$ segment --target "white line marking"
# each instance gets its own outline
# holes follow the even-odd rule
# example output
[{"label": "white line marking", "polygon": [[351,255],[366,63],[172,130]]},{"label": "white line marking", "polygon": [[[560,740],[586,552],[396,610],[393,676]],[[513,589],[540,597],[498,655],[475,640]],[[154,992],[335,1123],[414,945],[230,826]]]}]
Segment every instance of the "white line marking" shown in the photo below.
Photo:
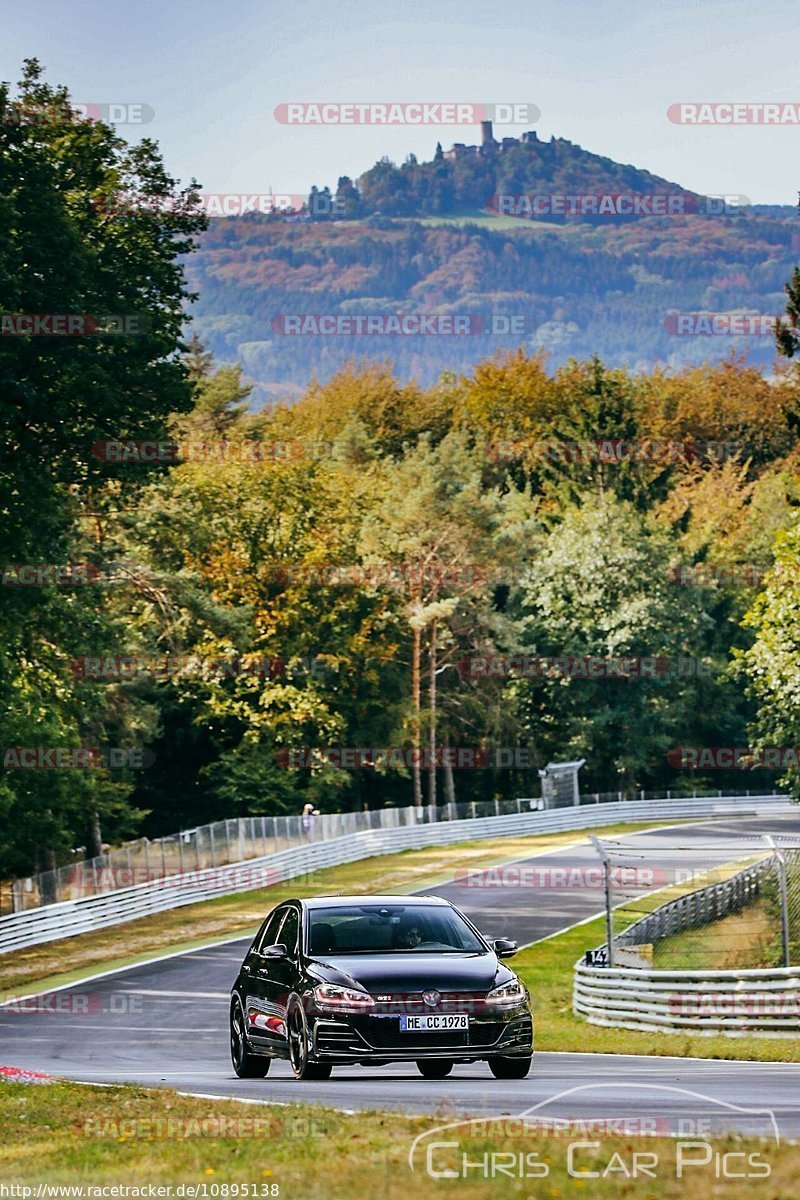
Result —
[{"label": "white line marking", "polygon": [[[74,981],[53,987],[41,988],[37,991],[0,1002],[0,1009],[10,1004],[18,1004],[23,1001],[42,995],[46,995],[68,989],[77,987],[83,984],[106,978],[132,970],[175,958],[190,955],[192,951],[178,950],[137,962],[86,976]],[[243,935],[239,934],[215,942],[209,943],[197,949],[206,949],[218,945],[224,945],[247,940],[251,941],[254,934]]]},{"label": "white line marking", "polygon": [[114,994],[121,995],[132,995],[153,996],[176,997],[189,1002],[196,998],[204,998],[230,1000],[230,992],[207,992],[178,990],[141,989],[135,988],[121,988]]}]

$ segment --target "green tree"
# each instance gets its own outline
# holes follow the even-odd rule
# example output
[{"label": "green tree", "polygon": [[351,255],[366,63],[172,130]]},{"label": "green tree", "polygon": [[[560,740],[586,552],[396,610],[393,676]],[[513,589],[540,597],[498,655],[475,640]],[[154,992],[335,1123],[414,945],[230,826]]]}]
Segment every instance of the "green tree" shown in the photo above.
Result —
[{"label": "green tree", "polygon": [[[686,665],[703,657],[704,640],[710,625],[698,589],[678,589],[669,580],[669,565],[674,552],[671,542],[629,503],[608,495],[567,510],[545,541],[535,563],[522,582],[516,602],[522,642],[533,658],[571,658],[573,663],[552,672],[545,666],[541,678],[520,678],[510,689],[518,698],[521,719],[548,757],[560,759],[587,758],[584,785],[594,781],[596,790],[634,790],[665,774],[666,753],[693,729],[706,684],[705,670]],[[653,678],[591,678],[580,665],[586,658],[658,660]]]},{"label": "green tree", "polygon": [[[101,544],[87,529],[97,521],[88,497],[115,488],[117,505],[132,476],[130,468],[110,463],[98,445],[110,439],[153,439],[165,434],[168,415],[191,407],[191,389],[179,353],[188,293],[182,262],[206,222],[195,206],[196,185],[183,189],[167,173],[152,140],[128,147],[107,124],[81,119],[70,105],[67,89],[46,84],[37,60],[28,60],[16,95],[7,83],[0,85],[0,270],[4,328],[0,344],[0,559],[7,566],[0,623],[0,717],[4,746],[83,745],[128,737],[147,726],[146,714],[123,704],[104,712],[100,697],[70,677],[69,658],[92,640],[101,645],[113,636],[104,618],[103,587],[13,586],[13,564],[92,562],[106,578]],[[129,828],[138,815],[124,803],[131,782],[97,771],[34,772],[7,769],[0,782],[6,826],[17,844],[0,846],[0,870],[49,864],[79,841],[91,846],[106,818],[114,831]],[[88,318],[77,334],[40,336],[16,322],[19,314]]]},{"label": "green tree", "polygon": [[[744,620],[745,626],[755,632],[755,639],[751,647],[738,656],[758,708],[751,744],[758,749],[780,747],[797,750],[800,745],[800,609],[800,525],[795,517],[788,528],[777,535],[774,547],[774,564],[764,581],[763,589],[755,598]],[[779,781],[800,799],[800,767],[790,764]]]}]

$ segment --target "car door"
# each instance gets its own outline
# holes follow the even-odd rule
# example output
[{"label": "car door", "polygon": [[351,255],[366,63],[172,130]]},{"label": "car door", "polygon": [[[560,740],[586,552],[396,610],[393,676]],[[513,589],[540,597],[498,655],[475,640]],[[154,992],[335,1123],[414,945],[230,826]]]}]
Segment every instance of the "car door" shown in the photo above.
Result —
[{"label": "car door", "polygon": [[296,906],[288,905],[277,938],[277,943],[285,945],[287,953],[285,957],[271,957],[264,960],[267,982],[267,997],[276,1012],[281,1012],[285,1017],[288,997],[298,984],[298,960],[300,941],[300,913]]},{"label": "car door", "polygon": [[280,906],[268,917],[246,956],[242,970],[245,999],[246,1021],[249,1036],[254,1045],[265,1047],[280,1044],[286,1036],[283,1020],[284,1012],[277,1007],[272,997],[273,991],[270,984],[269,963],[263,952],[266,947],[275,944],[287,912],[286,906]]}]

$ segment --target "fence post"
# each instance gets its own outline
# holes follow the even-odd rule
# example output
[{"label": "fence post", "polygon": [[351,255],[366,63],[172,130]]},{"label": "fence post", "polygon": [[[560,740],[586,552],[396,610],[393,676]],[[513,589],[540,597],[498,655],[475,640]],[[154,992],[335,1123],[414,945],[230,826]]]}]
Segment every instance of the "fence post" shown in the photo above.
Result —
[{"label": "fence post", "polygon": [[604,870],[604,885],[606,913],[607,959],[609,968],[613,968],[613,931],[611,897],[610,868],[609,860],[601,841],[596,836],[590,835],[590,839],[602,861]]},{"label": "fence post", "polygon": [[788,968],[790,964],[789,926],[787,885],[785,857],[776,844],[772,836],[764,835],[766,843],[772,847],[778,868],[781,911],[781,926],[784,966]]}]

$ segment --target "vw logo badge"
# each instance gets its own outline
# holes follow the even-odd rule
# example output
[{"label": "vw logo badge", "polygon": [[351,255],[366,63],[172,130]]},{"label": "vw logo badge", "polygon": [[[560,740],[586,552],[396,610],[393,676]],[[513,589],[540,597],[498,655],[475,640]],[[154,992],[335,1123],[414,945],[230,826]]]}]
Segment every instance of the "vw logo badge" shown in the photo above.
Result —
[{"label": "vw logo badge", "polygon": [[437,1006],[440,1000],[440,994],[437,990],[433,989],[431,990],[427,990],[422,993],[423,1002],[429,1007],[433,1007]]}]

